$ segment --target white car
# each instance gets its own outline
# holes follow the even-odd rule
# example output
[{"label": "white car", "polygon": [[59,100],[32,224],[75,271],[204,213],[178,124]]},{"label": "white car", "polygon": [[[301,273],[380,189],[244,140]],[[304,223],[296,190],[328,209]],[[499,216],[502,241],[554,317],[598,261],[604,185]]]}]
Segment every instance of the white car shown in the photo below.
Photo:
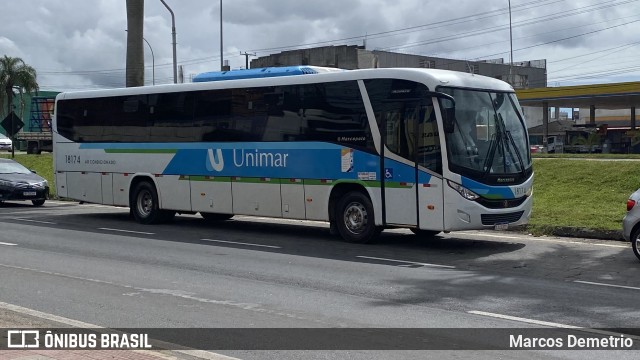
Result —
[{"label": "white car", "polygon": [[4,150],[11,151],[12,147],[12,140],[2,134],[0,134],[0,150]]}]

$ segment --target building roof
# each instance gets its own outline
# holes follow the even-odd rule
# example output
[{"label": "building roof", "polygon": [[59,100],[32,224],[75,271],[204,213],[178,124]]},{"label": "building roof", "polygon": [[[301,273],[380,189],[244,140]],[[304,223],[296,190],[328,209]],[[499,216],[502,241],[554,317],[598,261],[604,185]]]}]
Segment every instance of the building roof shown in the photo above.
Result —
[{"label": "building roof", "polygon": [[[557,120],[548,122],[548,135],[565,135],[567,131],[575,130],[574,124],[575,125],[574,121],[570,120]],[[529,135],[543,135],[543,129],[544,131],[543,125],[539,125],[528,129]]]},{"label": "building roof", "polygon": [[555,87],[518,90],[517,95],[522,106],[542,107],[545,101],[551,107],[583,107],[587,108],[593,105],[597,108],[608,109],[614,109],[629,108],[640,105],[640,82],[627,82],[623,83],[617,83]]}]

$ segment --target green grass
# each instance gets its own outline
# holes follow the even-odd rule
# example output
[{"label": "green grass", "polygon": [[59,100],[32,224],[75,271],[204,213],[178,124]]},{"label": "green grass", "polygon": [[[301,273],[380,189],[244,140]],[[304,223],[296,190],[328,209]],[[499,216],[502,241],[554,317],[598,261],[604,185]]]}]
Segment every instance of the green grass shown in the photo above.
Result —
[{"label": "green grass", "polygon": [[[620,230],[622,219],[626,211],[626,200],[631,193],[640,187],[640,161],[602,161],[555,159],[541,159],[535,158],[534,163],[535,178],[534,187],[533,213],[530,223],[530,231],[539,234],[549,233],[549,227],[573,227],[609,230]],[[45,153],[41,155],[16,155],[16,161],[35,171],[49,181],[52,195],[55,196],[55,192],[52,154]],[[10,155],[1,154],[0,157],[10,158]],[[594,154],[588,157],[598,156]]]},{"label": "green grass", "polygon": [[609,230],[621,230],[621,221],[626,211],[626,201],[631,193],[640,187],[640,161],[589,161],[555,159],[551,160],[535,159],[534,164],[535,178],[534,183],[533,212],[529,227],[534,231],[545,233],[545,226],[562,226]]},{"label": "green grass", "polygon": [[559,159],[566,158],[596,159],[640,159],[640,154],[585,154],[586,153],[576,154],[567,153],[559,154],[551,154],[535,153],[531,155],[534,159],[539,158],[555,158]]},{"label": "green grass", "polygon": [[[51,153],[44,153],[40,155],[26,155],[24,154],[16,155],[14,160],[20,163],[29,169],[34,170],[49,182],[50,190],[50,194],[52,198],[56,196],[53,169],[53,158]],[[0,158],[11,158],[11,154],[1,154]]]}]

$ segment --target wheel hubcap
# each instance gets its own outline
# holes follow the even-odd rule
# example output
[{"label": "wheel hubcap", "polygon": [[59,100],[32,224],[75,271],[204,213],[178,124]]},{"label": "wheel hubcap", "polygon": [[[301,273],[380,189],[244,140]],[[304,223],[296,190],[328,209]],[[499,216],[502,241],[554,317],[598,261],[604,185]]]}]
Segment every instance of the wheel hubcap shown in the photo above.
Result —
[{"label": "wheel hubcap", "polygon": [[362,204],[358,203],[350,203],[346,208],[344,212],[344,222],[347,228],[351,233],[355,234],[359,234],[363,232],[367,225],[368,221],[368,215],[366,209]]},{"label": "wheel hubcap", "polygon": [[153,200],[150,192],[148,191],[142,191],[138,196],[137,207],[138,209],[138,213],[143,217],[148,217],[150,214],[153,208]]}]

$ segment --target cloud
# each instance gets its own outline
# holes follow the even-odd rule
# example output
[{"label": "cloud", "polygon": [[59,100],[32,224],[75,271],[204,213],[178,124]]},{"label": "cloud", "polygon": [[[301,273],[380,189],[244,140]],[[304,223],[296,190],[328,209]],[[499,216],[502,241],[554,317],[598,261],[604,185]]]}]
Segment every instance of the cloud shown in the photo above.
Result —
[{"label": "cloud", "polygon": [[[330,0],[309,2],[290,0],[223,0],[224,33],[224,58],[230,61],[232,68],[244,67],[245,58],[240,52],[257,50],[259,57],[286,49],[322,45],[362,44],[366,34],[368,49],[394,49],[400,52],[468,59],[509,57],[509,19],[506,1],[459,0],[454,2],[407,0]],[[124,67],[126,56],[126,10],[124,1],[102,0],[60,0],[6,1],[0,14],[0,55],[19,56],[38,70],[40,83],[44,89],[85,89],[120,86],[124,83]],[[549,78],[567,76],[567,72],[553,73],[572,64],[579,69],[581,64],[594,56],[585,56],[555,65],[554,61],[577,55],[593,53],[618,45],[633,43],[640,28],[640,22],[617,27],[613,26],[640,19],[636,12],[637,0],[534,0],[526,2],[513,0],[512,4],[514,57],[516,61],[545,58],[549,60]],[[219,2],[207,0],[167,1],[176,15],[178,63],[184,65],[186,75],[220,68]],[[171,31],[171,20],[168,10],[158,1],[146,1],[145,6],[145,37],[154,52],[156,83],[169,83],[173,81]],[[586,77],[616,66],[626,68],[631,57],[640,55],[640,45],[609,55],[605,52],[599,61],[592,60],[582,73]],[[146,82],[151,85],[152,67],[151,50],[145,45]],[[626,79],[639,79],[639,69],[629,68]],[[609,77],[604,75],[592,81],[606,81]]]}]

